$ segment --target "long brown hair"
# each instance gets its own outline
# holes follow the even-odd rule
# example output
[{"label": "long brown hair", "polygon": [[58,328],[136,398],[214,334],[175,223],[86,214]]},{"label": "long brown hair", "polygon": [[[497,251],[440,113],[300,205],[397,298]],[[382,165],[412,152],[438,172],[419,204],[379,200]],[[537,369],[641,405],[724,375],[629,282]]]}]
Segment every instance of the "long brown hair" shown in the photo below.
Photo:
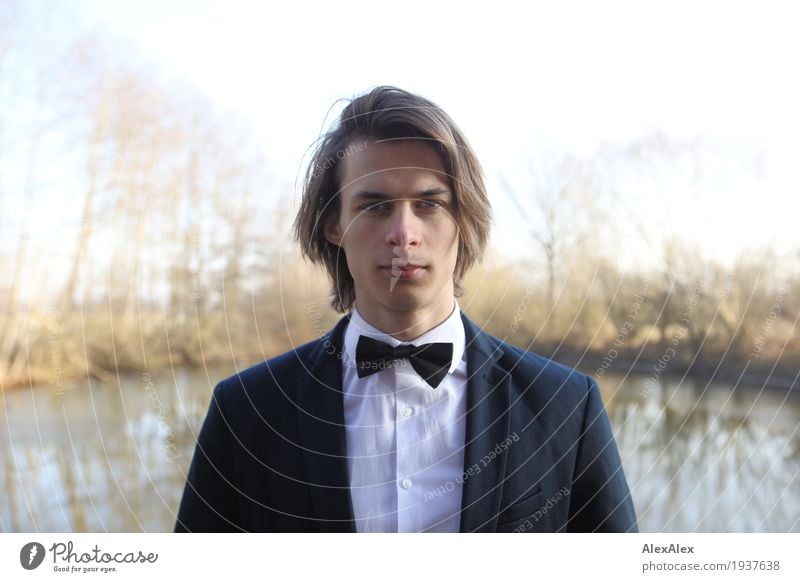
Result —
[{"label": "long brown hair", "polygon": [[345,108],[331,130],[321,137],[309,164],[305,177],[301,204],[294,222],[294,235],[300,246],[303,255],[313,263],[324,265],[331,281],[332,307],[341,313],[350,310],[355,300],[355,288],[343,251],[325,238],[324,226],[328,220],[339,220],[341,164],[353,146],[354,140],[376,140],[405,138],[420,139],[433,146],[440,155],[449,179],[455,203],[455,215],[460,237],[454,280],[457,296],[462,292],[458,283],[470,267],[481,259],[488,239],[491,219],[491,206],[486,195],[482,169],[476,156],[465,137],[450,117],[440,108],[429,100],[395,87],[379,86],[351,101]]}]

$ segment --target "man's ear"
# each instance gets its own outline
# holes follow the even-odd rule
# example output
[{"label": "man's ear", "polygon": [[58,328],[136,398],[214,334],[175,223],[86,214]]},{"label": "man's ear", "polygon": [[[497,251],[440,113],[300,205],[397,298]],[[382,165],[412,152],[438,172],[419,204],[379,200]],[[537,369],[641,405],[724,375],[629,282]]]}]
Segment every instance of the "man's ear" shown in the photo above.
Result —
[{"label": "man's ear", "polygon": [[325,238],[333,245],[340,246],[342,237],[338,217],[334,216],[330,216],[326,219],[323,230]]}]

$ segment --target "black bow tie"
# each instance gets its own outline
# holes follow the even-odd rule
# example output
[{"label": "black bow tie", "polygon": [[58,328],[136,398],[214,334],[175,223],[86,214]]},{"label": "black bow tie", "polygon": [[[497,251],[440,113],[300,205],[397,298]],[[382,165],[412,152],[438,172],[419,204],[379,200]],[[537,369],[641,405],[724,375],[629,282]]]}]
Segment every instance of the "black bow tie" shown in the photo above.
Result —
[{"label": "black bow tie", "polygon": [[436,388],[447,374],[452,363],[453,349],[453,343],[431,343],[418,346],[410,345],[401,345],[393,347],[385,343],[362,335],[359,338],[356,350],[356,365],[358,377],[363,378],[391,366],[393,361],[397,359],[407,358],[414,369],[432,388]]}]

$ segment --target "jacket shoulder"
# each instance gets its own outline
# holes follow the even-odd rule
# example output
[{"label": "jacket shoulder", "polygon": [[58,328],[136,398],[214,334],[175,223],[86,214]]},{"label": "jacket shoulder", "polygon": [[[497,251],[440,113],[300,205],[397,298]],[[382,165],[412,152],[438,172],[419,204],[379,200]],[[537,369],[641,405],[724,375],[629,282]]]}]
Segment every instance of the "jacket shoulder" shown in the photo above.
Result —
[{"label": "jacket shoulder", "polygon": [[273,388],[292,387],[296,378],[307,371],[312,364],[312,354],[321,344],[323,340],[317,339],[292,349],[284,353],[249,367],[230,376],[219,382],[215,389],[215,396],[220,397],[228,403],[235,404],[237,400],[243,399],[252,401],[253,398],[261,398],[267,395]]}]

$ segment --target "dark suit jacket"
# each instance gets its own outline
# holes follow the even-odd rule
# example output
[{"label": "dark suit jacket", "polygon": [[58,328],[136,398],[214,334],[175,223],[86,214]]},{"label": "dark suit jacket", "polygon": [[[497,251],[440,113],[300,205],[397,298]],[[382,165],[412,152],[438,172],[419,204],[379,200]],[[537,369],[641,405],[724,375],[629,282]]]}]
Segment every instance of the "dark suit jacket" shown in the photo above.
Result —
[{"label": "dark suit jacket", "polygon": [[[588,376],[505,343],[485,333],[461,313],[466,333],[468,383],[465,454],[460,532],[637,531],[635,512],[597,384]],[[209,410],[202,427],[177,518],[175,531],[355,532],[347,468],[343,405],[341,357],[346,316],[326,336],[226,379],[215,388]]]}]

